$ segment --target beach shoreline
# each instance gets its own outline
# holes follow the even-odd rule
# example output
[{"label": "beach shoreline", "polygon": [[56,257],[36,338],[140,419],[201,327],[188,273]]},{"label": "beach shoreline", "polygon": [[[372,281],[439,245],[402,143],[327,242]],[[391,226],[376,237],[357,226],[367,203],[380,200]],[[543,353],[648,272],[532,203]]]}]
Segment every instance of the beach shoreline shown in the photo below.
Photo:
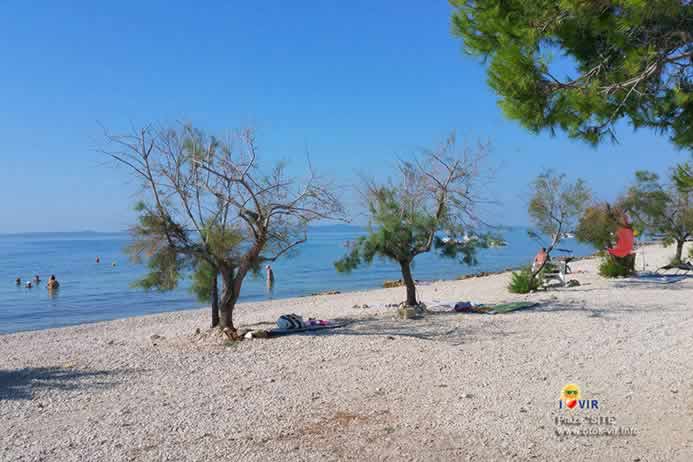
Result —
[{"label": "beach shoreline", "polygon": [[[209,328],[209,309],[186,310],[57,328],[0,335],[0,417],[8,428],[0,434],[0,460],[201,460],[239,458],[250,460],[402,460],[498,459],[537,460],[690,460],[693,453],[693,370],[689,365],[693,342],[693,277],[675,284],[631,284],[603,279],[596,274],[597,259],[573,262],[573,275],[582,285],[517,296],[508,292],[509,273],[459,280],[439,281],[419,286],[419,298],[428,305],[467,300],[477,303],[528,301],[540,303],[537,308],[500,315],[445,313],[427,314],[420,320],[400,320],[391,306],[404,298],[404,288],[381,289],[239,304],[235,324],[241,328],[270,328],[280,314],[291,312],[320,319],[349,319],[350,325],[319,334],[229,342]],[[635,430],[635,435],[605,437],[559,435],[572,427],[559,419],[613,417],[618,428]],[[568,383],[578,384],[584,397],[599,402],[599,410],[566,411],[558,408],[561,388]],[[658,245],[644,248],[650,270],[666,262],[673,252]]]}]

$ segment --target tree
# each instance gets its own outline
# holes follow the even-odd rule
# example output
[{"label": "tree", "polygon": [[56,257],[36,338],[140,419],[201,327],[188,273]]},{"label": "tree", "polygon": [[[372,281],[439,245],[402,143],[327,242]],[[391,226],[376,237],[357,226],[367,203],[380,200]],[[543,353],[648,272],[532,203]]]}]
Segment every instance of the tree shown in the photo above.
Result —
[{"label": "tree", "polygon": [[[538,176],[532,183],[532,194],[528,208],[529,218],[536,229],[530,231],[530,235],[540,241],[542,236],[548,236],[550,240],[546,250],[548,256],[552,251],[560,242],[564,233],[575,228],[576,222],[583,213],[591,198],[591,192],[582,179],[578,179],[573,183],[568,183],[564,174],[558,174],[551,170],[547,170]],[[531,275],[532,281],[545,265],[546,261],[541,266],[534,269]]]},{"label": "tree", "polygon": [[687,239],[693,235],[693,191],[680,189],[673,185],[663,185],[657,174],[645,171],[637,171],[634,183],[628,190],[624,199],[624,206],[641,228],[651,233],[664,235],[664,245],[676,244],[675,262],[681,262],[683,248]]},{"label": "tree", "polygon": [[194,268],[191,290],[199,302],[206,303],[210,303],[211,313],[211,324],[213,328],[218,325],[220,320],[219,311],[219,295],[218,286],[219,272],[217,268],[205,260],[201,260]]},{"label": "tree", "polygon": [[[488,236],[484,235],[464,240],[458,240],[478,222],[474,214],[474,207],[478,202],[475,192],[475,184],[480,178],[480,163],[488,150],[487,146],[480,146],[477,152],[465,151],[459,154],[455,149],[455,138],[452,134],[438,150],[424,152],[417,160],[399,162],[399,181],[385,184],[366,181],[365,194],[370,220],[367,236],[362,237],[352,244],[352,251],[334,264],[338,272],[348,272],[363,264],[370,264],[376,256],[391,260],[399,265],[407,294],[406,305],[418,306],[415,283],[411,269],[415,257],[435,249],[444,257],[454,258],[459,257],[463,263],[475,263],[475,249],[487,245]],[[437,233],[445,233],[448,238],[440,238]]]},{"label": "tree", "polygon": [[677,165],[673,178],[675,183],[678,188],[684,191],[693,191],[693,166],[687,163]]},{"label": "tree", "polygon": [[[308,224],[320,219],[343,218],[343,208],[331,188],[311,171],[304,180],[287,175],[284,163],[279,163],[267,173],[258,167],[255,136],[252,130],[243,130],[233,133],[226,142],[187,125],[170,128],[156,128],[149,126],[127,135],[106,135],[108,147],[104,152],[130,169],[133,174],[142,181],[144,200],[138,204],[138,224],[131,229],[134,240],[128,251],[137,260],[148,257],[149,274],[137,283],[140,287],[167,290],[173,289],[188,270],[194,269],[196,280],[193,286],[199,294],[208,289],[213,303],[217,274],[222,282],[218,303],[219,327],[229,329],[232,336],[236,335],[233,312],[247,273],[259,270],[261,264],[290,254],[305,241]],[[212,320],[215,325],[216,311],[212,311]]]},{"label": "tree", "polygon": [[578,241],[592,244],[597,249],[605,249],[613,247],[615,243],[614,238],[620,224],[618,216],[622,215],[620,206],[613,208],[607,203],[602,203],[598,204],[594,204],[586,208],[579,221],[575,234]]},{"label": "tree", "polygon": [[[500,105],[507,116],[535,132],[560,128],[570,136],[596,144],[606,136],[615,139],[613,127],[619,119],[628,119],[635,128],[646,127],[669,132],[674,143],[682,148],[693,149],[693,27],[693,2],[686,0],[615,0],[611,1],[551,0],[451,0],[454,10],[452,18],[452,32],[463,39],[465,51],[489,61],[488,82],[501,98]],[[553,56],[566,57],[557,60]]]}]

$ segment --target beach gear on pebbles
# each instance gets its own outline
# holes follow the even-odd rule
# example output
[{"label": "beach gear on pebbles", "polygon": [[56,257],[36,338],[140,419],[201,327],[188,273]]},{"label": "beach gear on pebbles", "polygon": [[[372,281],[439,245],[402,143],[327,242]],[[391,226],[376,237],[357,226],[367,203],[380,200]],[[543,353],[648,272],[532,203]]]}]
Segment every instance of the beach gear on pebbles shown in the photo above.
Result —
[{"label": "beach gear on pebbles", "polygon": [[301,316],[292,313],[292,314],[281,315],[278,319],[276,323],[279,329],[291,329],[302,328],[306,326],[306,325]]}]

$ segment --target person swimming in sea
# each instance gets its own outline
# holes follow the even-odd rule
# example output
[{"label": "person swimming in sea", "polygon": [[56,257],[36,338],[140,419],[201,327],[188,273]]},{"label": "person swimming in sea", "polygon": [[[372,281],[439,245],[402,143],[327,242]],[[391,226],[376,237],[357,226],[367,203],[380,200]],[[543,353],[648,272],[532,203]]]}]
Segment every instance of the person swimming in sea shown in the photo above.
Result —
[{"label": "person swimming in sea", "polygon": [[16,279],[16,285],[19,286],[21,285],[21,279],[22,278],[18,277]]},{"label": "person swimming in sea", "polygon": [[49,291],[51,290],[58,289],[60,284],[59,283],[56,278],[55,275],[51,275],[47,284],[47,287]]},{"label": "person swimming in sea", "polygon": [[33,286],[31,281],[27,281],[25,284],[25,287],[28,288],[32,288]]},{"label": "person swimming in sea", "polygon": [[40,283],[41,280],[39,275],[37,274],[36,274],[33,279],[35,283]]}]

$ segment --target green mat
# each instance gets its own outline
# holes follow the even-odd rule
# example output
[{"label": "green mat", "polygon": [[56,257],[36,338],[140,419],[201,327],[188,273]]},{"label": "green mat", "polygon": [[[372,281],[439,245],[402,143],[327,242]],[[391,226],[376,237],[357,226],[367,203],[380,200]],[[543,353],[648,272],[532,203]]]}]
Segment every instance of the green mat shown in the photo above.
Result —
[{"label": "green mat", "polygon": [[475,312],[483,313],[488,314],[501,314],[508,313],[514,311],[531,308],[539,305],[539,303],[533,302],[512,302],[510,303],[499,304],[491,305],[483,305],[476,307]]}]

